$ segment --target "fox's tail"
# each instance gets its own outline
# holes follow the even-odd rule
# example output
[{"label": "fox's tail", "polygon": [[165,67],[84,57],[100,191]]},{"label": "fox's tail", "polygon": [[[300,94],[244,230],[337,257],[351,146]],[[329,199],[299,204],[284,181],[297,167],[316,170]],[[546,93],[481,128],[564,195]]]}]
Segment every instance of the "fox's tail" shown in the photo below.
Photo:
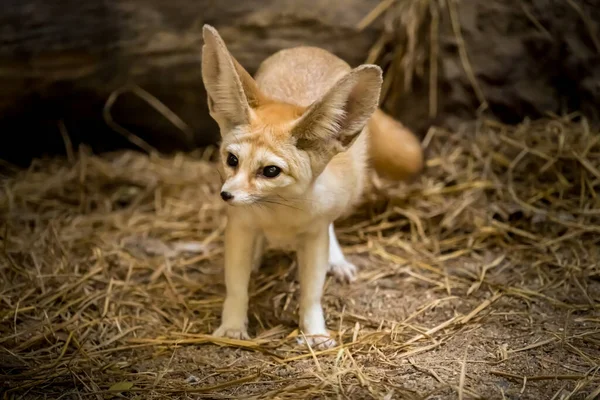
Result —
[{"label": "fox's tail", "polygon": [[377,109],[373,115],[369,122],[369,152],[372,165],[379,176],[389,179],[403,181],[414,178],[423,169],[424,161],[423,151],[419,140],[412,132],[398,121],[388,115],[380,109]]}]

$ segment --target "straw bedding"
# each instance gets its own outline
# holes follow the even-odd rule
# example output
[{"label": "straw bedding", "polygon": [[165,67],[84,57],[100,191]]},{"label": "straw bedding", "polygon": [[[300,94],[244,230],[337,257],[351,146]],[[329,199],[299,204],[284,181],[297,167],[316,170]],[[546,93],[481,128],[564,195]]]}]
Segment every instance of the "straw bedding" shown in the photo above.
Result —
[{"label": "straw bedding", "polygon": [[69,153],[69,159],[39,159],[28,171],[8,169],[2,185],[0,238],[0,386],[5,398],[96,398],[333,398],[422,399],[463,398],[592,399],[600,393],[600,272],[598,250],[600,223],[600,134],[590,131],[584,120],[563,117],[511,126],[480,120],[455,133],[432,129],[423,141],[428,153],[428,168],[415,183],[400,185],[375,181],[366,203],[350,218],[336,224],[344,251],[360,266],[358,282],[349,285],[327,280],[324,302],[328,325],[343,345],[325,352],[309,352],[296,344],[297,281],[294,261],[290,254],[271,252],[251,283],[250,342],[219,339],[206,335],[218,326],[224,291],[222,272],[224,207],[217,195],[220,181],[209,150],[200,155],[148,156],[129,151],[94,157],[83,148]]}]

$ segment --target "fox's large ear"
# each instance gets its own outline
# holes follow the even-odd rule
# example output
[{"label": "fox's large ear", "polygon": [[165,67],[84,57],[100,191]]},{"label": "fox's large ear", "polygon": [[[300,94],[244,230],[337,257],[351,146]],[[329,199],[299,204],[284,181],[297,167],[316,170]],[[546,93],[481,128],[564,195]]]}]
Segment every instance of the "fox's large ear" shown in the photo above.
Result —
[{"label": "fox's large ear", "polygon": [[229,52],[223,40],[215,28],[209,25],[204,25],[203,30],[204,45],[202,52],[202,77],[208,96],[208,105],[211,116],[222,126],[232,127],[249,123],[252,111],[265,98],[260,92],[256,83],[250,75]]},{"label": "fox's large ear", "polygon": [[[363,65],[354,69],[338,81],[321,99],[310,106],[291,131],[297,140],[297,148],[309,151],[314,150],[324,158],[329,158],[339,152],[347,149],[362,130],[377,108],[382,84],[382,69],[375,65]],[[329,162],[325,159],[321,162]]]}]

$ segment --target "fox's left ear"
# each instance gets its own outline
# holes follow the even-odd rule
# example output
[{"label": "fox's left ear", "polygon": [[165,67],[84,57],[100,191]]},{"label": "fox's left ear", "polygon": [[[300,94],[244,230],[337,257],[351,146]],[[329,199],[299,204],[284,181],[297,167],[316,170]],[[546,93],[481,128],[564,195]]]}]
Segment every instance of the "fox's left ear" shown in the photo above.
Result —
[{"label": "fox's left ear", "polygon": [[208,96],[208,105],[211,116],[218,122],[221,127],[231,128],[240,125],[248,124],[251,117],[252,109],[260,104],[264,99],[255,81],[250,75],[229,52],[223,40],[215,28],[209,25],[204,25],[203,30],[204,44],[202,54],[202,77]]},{"label": "fox's left ear", "polygon": [[[347,149],[362,130],[378,106],[382,80],[382,69],[375,65],[362,65],[352,70],[338,81],[321,99],[310,106],[291,131],[297,140],[297,148],[308,151],[315,150],[323,157],[327,157],[326,152],[331,157],[337,153]],[[321,160],[325,163],[330,160]]]}]

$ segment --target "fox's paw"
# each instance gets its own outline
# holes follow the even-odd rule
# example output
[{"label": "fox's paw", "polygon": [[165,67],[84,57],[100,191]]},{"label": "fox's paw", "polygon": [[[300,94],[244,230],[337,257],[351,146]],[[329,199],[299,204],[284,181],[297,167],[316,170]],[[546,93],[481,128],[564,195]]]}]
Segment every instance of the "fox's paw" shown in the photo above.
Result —
[{"label": "fox's paw", "polygon": [[339,281],[346,282],[351,282],[356,281],[357,267],[353,264],[344,259],[340,260],[330,261],[329,268],[329,272],[335,276]]},{"label": "fox's paw", "polygon": [[307,345],[314,350],[324,350],[335,347],[337,344],[335,339],[331,338],[329,334],[325,333],[320,335],[313,335],[299,336],[297,339],[298,344],[303,345]]},{"label": "fox's paw", "polygon": [[229,326],[221,325],[218,329],[214,331],[213,336],[218,337],[226,337],[232,339],[245,340],[249,340],[250,338],[245,327],[233,327]]}]

